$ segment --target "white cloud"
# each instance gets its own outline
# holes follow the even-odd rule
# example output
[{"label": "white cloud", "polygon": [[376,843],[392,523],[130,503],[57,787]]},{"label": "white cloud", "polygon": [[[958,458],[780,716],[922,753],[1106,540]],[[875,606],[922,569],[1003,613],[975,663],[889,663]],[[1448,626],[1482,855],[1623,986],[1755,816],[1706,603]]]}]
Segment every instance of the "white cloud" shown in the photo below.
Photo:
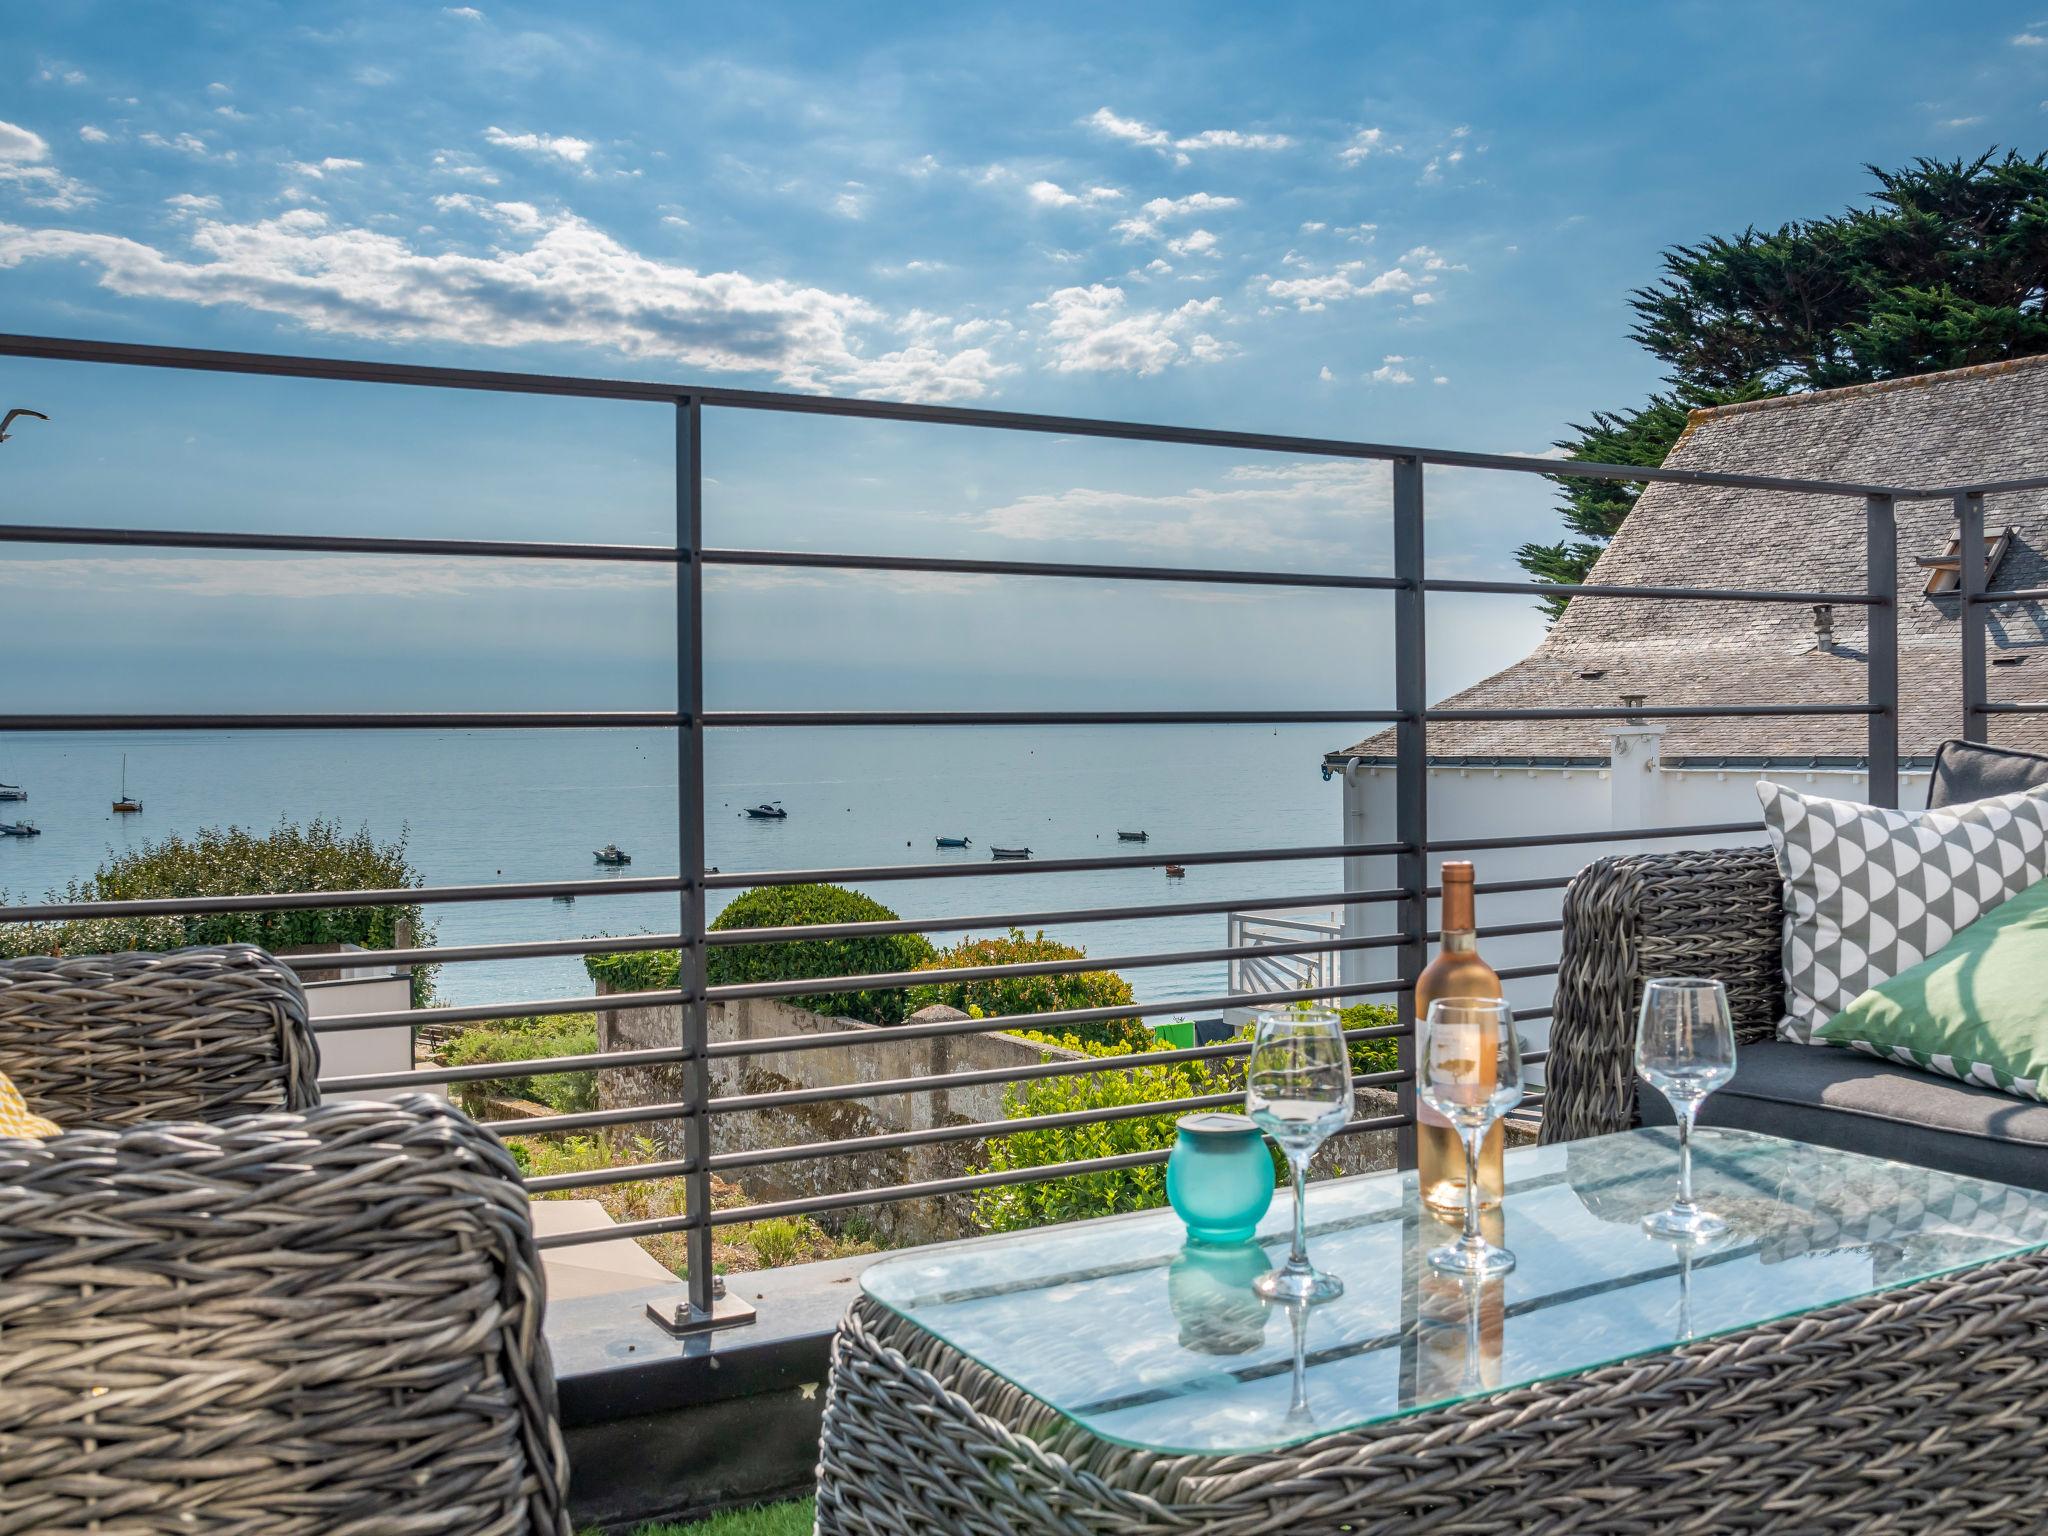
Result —
[{"label": "white cloud", "polygon": [[187,193],[179,193],[164,199],[166,205],[181,212],[197,214],[218,211],[221,206],[220,199],[216,196]]},{"label": "white cloud", "polygon": [[432,167],[438,174],[449,175],[476,181],[484,185],[494,186],[499,184],[499,177],[486,167],[479,165],[471,156],[458,151],[443,150],[435,152],[432,158]]},{"label": "white cloud", "polygon": [[1320,368],[1318,376],[1319,380],[1326,383],[1334,381],[1335,376],[1330,368],[1326,365]]},{"label": "white cloud", "polygon": [[288,162],[286,169],[295,174],[314,179],[322,179],[328,174],[351,170],[362,169],[364,162],[358,159],[329,156],[317,162]]},{"label": "white cloud", "polygon": [[97,144],[109,142],[112,137],[107,132],[91,124],[81,125],[78,131],[79,138],[84,142]]},{"label": "white cloud", "polygon": [[1412,293],[1410,300],[1411,304],[1417,306],[1427,306],[1435,303],[1437,297],[1434,292],[1425,290]]},{"label": "white cloud", "polygon": [[1081,541],[1122,544],[1137,550],[1245,550],[1311,556],[1350,551],[1354,560],[1360,520],[1385,518],[1391,498],[1391,482],[1384,465],[1359,461],[1331,460],[1237,465],[1226,472],[1218,484],[1159,495],[1088,487],[1027,495],[1001,507],[968,515],[962,521],[997,537],[1025,541]]},{"label": "white cloud", "polygon": [[1215,251],[1218,243],[1216,235],[1205,229],[1199,228],[1190,232],[1185,236],[1168,242],[1166,248],[1170,253],[1184,257],[1205,255]]},{"label": "white cloud", "polygon": [[1439,374],[1434,376],[1432,380],[1433,385],[1447,385],[1450,381],[1447,376]]},{"label": "white cloud", "polygon": [[224,95],[231,94],[231,88],[223,82],[210,82],[206,88],[209,94]]},{"label": "white cloud", "polygon": [[553,136],[534,132],[512,133],[494,125],[487,127],[483,135],[486,141],[496,146],[531,155],[551,157],[579,167],[584,165],[594,145],[591,141],[571,136]]},{"label": "white cloud", "polygon": [[1321,232],[1329,227],[1325,221],[1305,221],[1298,227],[1301,233],[1314,233]]},{"label": "white cloud", "polygon": [[35,162],[44,160],[48,154],[48,144],[39,134],[12,123],[0,121],[0,162]]},{"label": "white cloud", "polygon": [[1290,148],[1294,141],[1285,134],[1253,133],[1232,129],[1209,129],[1192,135],[1177,137],[1158,127],[1135,119],[1123,118],[1105,106],[1081,121],[1102,135],[1154,150],[1182,165],[1190,164],[1190,153],[1221,149],[1268,151]]},{"label": "white cloud", "polygon": [[1408,361],[1405,357],[1398,355],[1388,355],[1383,358],[1383,364],[1373,371],[1369,378],[1375,382],[1402,385],[1413,383],[1415,378],[1400,365]]},{"label": "white cloud", "polygon": [[1937,127],[1944,130],[1953,130],[1971,127],[1981,124],[1986,120],[1980,115],[1955,117],[1943,120],[1938,123]]},{"label": "white cloud", "polygon": [[240,122],[249,120],[249,115],[228,104],[217,105],[213,110],[214,114],[230,121]]},{"label": "white cloud", "polygon": [[1045,332],[1052,368],[1057,372],[1118,371],[1147,375],[1190,361],[1214,361],[1228,354],[1229,347],[1201,327],[1221,310],[1221,299],[1192,300],[1174,309],[1130,310],[1122,288],[1098,283],[1059,289],[1031,308],[1049,317]]},{"label": "white cloud", "polygon": [[1197,192],[1178,198],[1156,197],[1145,203],[1140,211],[1113,226],[1126,242],[1159,236],[1163,221],[1202,213],[1228,210],[1241,206],[1240,198]]},{"label": "white cloud", "polygon": [[1407,291],[1415,286],[1413,275],[1397,265],[1362,283],[1356,281],[1353,272],[1342,270],[1322,276],[1280,279],[1262,276],[1268,296],[1292,304],[1300,311],[1320,311],[1333,302],[1343,302],[1390,292]]},{"label": "white cloud", "polygon": [[[135,239],[84,231],[0,225],[0,270],[34,260],[73,262],[98,270],[99,286],[118,295],[208,306],[234,305],[285,316],[315,332],[392,341],[479,346],[582,346],[709,371],[765,374],[792,389],[940,399],[978,398],[1009,368],[980,346],[953,349],[916,337],[889,351],[872,351],[869,338],[891,334],[891,318],[857,296],[734,272],[709,273],[643,256],[571,214],[545,221],[520,248],[497,248],[483,255],[417,249],[396,235],[330,225],[318,211],[296,210],[271,219],[242,224],[200,219],[189,232],[190,256],[176,255]],[[524,230],[525,205],[491,205],[511,229]]]},{"label": "white cloud", "polygon": [[833,200],[833,210],[838,216],[857,221],[865,216],[866,203],[858,190],[859,184],[851,183],[848,190],[840,192]]},{"label": "white cloud", "polygon": [[2024,31],[2013,36],[2010,41],[2013,46],[2026,47],[2035,47],[2048,46],[2048,35],[2028,31]]},{"label": "white cloud", "polygon": [[480,9],[470,6],[456,6],[454,7],[443,7],[444,14],[466,21],[481,22],[484,18],[484,14]]},{"label": "white cloud", "polygon": [[189,132],[180,133],[173,137],[167,137],[154,131],[147,131],[140,135],[140,141],[153,147],[176,150],[180,152],[205,157],[210,152],[203,139]]},{"label": "white cloud", "polygon": [[1470,270],[1465,264],[1453,264],[1428,245],[1417,245],[1399,257],[1399,264],[1427,272],[1464,271]]},{"label": "white cloud", "polygon": [[1392,147],[1384,144],[1384,132],[1380,127],[1360,128],[1345,147],[1340,150],[1338,159],[1347,166],[1355,166],[1375,154],[1385,152]]},{"label": "white cloud", "polygon": [[83,206],[95,200],[90,190],[48,162],[49,145],[38,133],[10,122],[0,121],[0,187],[14,187],[30,205],[66,212]]},{"label": "white cloud", "polygon": [[1027,187],[1027,195],[1033,204],[1037,206],[1063,208],[1082,206],[1096,206],[1120,200],[1124,195],[1122,190],[1099,185],[1089,187],[1078,193],[1070,192],[1050,180],[1038,180]]}]

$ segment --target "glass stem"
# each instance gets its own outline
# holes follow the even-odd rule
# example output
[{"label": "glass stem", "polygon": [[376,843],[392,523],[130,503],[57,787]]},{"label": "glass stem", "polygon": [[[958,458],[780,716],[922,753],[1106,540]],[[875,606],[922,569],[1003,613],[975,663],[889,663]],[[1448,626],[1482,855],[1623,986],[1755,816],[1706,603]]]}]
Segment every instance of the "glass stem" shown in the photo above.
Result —
[{"label": "glass stem", "polygon": [[1305,1206],[1305,1190],[1308,1158],[1291,1153],[1289,1157],[1295,1195],[1293,1242],[1288,1267],[1296,1271],[1306,1271],[1310,1269],[1307,1253]]},{"label": "glass stem", "polygon": [[1691,1149],[1691,1135],[1698,1106],[1695,1100],[1687,1099],[1680,1105],[1678,1117],[1679,1143],[1679,1179],[1676,1209],[1689,1213],[1694,1209]]},{"label": "glass stem", "polygon": [[1485,1246],[1480,1227],[1479,1171],[1481,1160],[1481,1147],[1488,1126],[1483,1122],[1476,1127],[1464,1127],[1463,1141],[1466,1157],[1464,1230],[1460,1245],[1469,1251],[1477,1251]]}]

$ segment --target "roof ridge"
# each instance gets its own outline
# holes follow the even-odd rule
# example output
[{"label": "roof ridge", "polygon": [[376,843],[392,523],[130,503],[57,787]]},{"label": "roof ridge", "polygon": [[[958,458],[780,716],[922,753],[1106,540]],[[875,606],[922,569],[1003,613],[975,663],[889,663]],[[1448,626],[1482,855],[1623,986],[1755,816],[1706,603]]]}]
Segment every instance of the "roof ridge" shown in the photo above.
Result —
[{"label": "roof ridge", "polygon": [[1778,409],[1952,381],[1992,377],[2030,367],[2048,365],[2048,353],[2044,353],[1928,373],[1909,375],[1823,390],[1806,391],[1709,407],[1695,407],[1688,412],[1688,429],[1705,422],[1768,409]]}]

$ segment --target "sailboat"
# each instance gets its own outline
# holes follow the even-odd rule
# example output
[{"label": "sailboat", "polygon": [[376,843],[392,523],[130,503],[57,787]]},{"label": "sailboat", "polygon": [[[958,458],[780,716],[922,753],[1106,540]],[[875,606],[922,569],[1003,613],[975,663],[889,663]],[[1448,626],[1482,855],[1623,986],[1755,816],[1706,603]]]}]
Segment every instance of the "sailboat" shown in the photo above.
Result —
[{"label": "sailboat", "polygon": [[125,773],[126,769],[126,754],[122,756],[121,791],[119,797],[112,802],[112,811],[117,814],[128,814],[141,813],[144,807],[140,800],[130,798],[126,789]]}]

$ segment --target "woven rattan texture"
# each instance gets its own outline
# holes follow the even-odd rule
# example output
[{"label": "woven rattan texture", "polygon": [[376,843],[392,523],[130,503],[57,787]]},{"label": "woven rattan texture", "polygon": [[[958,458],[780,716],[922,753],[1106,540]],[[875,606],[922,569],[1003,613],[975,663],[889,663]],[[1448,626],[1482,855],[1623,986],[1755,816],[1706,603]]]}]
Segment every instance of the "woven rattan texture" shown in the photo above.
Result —
[{"label": "woven rattan texture", "polygon": [[318,1052],[308,1023],[304,994],[295,974],[257,946],[235,945],[153,953],[126,953],[65,958],[33,957],[0,960],[0,1065],[33,1109],[66,1128],[117,1127],[152,1120],[218,1120],[230,1115],[273,1109],[300,1110],[317,1103]]},{"label": "woven rattan texture", "polygon": [[442,1101],[415,1094],[395,1103],[351,1102],[222,1121],[69,1132],[45,1143],[0,1139],[0,1536],[90,1532],[100,1536],[567,1536],[566,1463],[548,1354],[542,1338],[543,1282],[516,1167],[499,1141]]}]

